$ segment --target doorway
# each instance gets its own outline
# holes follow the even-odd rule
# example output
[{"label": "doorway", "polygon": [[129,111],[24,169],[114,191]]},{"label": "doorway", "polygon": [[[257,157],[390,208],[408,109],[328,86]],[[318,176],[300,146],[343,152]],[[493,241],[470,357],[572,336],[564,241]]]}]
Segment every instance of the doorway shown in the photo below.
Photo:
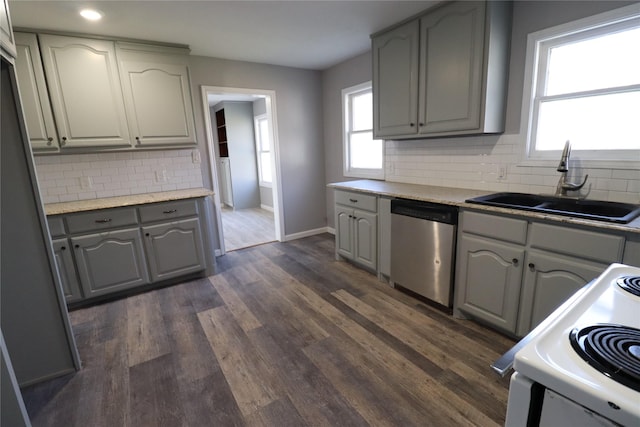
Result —
[{"label": "doorway", "polygon": [[275,91],[257,89],[202,86],[202,95],[209,159],[210,178],[213,186],[218,240],[216,255],[224,255],[226,252],[276,240],[282,241],[283,224]]}]

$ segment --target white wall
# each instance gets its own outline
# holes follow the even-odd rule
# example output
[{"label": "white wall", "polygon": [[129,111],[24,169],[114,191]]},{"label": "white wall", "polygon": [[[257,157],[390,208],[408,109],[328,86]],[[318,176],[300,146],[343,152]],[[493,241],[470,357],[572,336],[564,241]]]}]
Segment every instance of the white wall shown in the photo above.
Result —
[{"label": "white wall", "polygon": [[[44,203],[53,203],[163,191],[203,187],[203,182],[200,164],[192,162],[192,149],[169,150],[134,152],[64,155],[35,156],[36,171],[42,198]],[[93,188],[82,188],[81,181],[82,177],[91,179]],[[166,182],[156,179],[156,173],[161,174],[165,170]]]},{"label": "white wall", "polygon": [[[509,82],[507,99],[506,132],[502,135],[395,141],[385,141],[385,180],[390,181],[495,191],[512,191],[538,193],[553,193],[559,178],[557,164],[547,167],[521,167],[525,138],[520,133],[520,122],[527,34],[532,32],[623,6],[634,2],[602,1],[515,1],[514,6]],[[348,180],[342,174],[342,162],[341,107],[340,92],[343,88],[372,79],[370,53],[346,61],[323,72],[323,97],[325,141],[325,163],[327,183]],[[640,203],[640,170],[593,169],[583,170],[575,167],[571,172],[571,180],[590,174],[584,195],[593,199]],[[327,190],[327,216],[329,226],[333,226],[333,190]],[[498,179],[498,171],[503,166],[507,173],[505,179]]]}]

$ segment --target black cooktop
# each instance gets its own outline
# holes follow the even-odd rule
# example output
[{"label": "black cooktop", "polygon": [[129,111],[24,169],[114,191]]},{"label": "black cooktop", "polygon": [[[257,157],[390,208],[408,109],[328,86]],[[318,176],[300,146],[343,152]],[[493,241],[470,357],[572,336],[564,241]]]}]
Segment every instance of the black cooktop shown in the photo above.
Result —
[{"label": "black cooktop", "polygon": [[632,294],[640,297],[640,276],[624,276],[619,278],[616,282],[619,287]]},{"label": "black cooktop", "polygon": [[599,324],[580,329],[576,328],[569,334],[572,347],[585,361],[608,377],[628,387],[640,392],[640,329],[621,325]]}]

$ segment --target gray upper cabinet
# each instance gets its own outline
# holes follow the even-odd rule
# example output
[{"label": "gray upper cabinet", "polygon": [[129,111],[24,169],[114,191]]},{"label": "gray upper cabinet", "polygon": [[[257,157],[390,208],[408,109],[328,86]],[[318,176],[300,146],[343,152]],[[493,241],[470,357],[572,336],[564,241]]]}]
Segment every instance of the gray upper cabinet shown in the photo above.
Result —
[{"label": "gray upper cabinet", "polygon": [[117,147],[130,146],[130,141],[115,53],[115,44],[110,41],[51,35],[39,35],[40,47],[55,119],[61,142],[61,146],[67,148]]},{"label": "gray upper cabinet", "polygon": [[373,69],[374,130],[376,137],[387,137],[403,135],[415,135],[417,131],[418,109],[418,90],[419,22],[416,20],[377,36],[372,41]]},{"label": "gray upper cabinet", "polygon": [[480,128],[480,103],[482,87],[482,71],[485,4],[480,2],[473,3],[457,3],[445,8],[439,9],[421,19],[421,42],[420,68],[425,71],[420,74],[420,87],[425,89],[420,91],[419,109],[420,113],[419,133],[423,134],[467,130],[475,130]]},{"label": "gray upper cabinet", "polygon": [[59,141],[55,126],[40,55],[37,36],[31,33],[15,33],[17,55],[16,60],[16,71],[26,125],[30,143],[34,151],[59,151]]},{"label": "gray upper cabinet", "polygon": [[196,139],[186,54],[159,53],[143,51],[134,45],[119,43],[117,52],[119,61],[122,85],[130,132],[135,147],[195,144]]},{"label": "gray upper cabinet", "polygon": [[2,0],[0,3],[0,46],[3,56],[8,56],[14,58],[16,55],[16,50],[8,6],[8,0]]},{"label": "gray upper cabinet", "polygon": [[374,133],[376,137],[396,139],[504,132],[511,11],[511,2],[454,2],[442,6],[398,27],[372,36],[373,61]]}]

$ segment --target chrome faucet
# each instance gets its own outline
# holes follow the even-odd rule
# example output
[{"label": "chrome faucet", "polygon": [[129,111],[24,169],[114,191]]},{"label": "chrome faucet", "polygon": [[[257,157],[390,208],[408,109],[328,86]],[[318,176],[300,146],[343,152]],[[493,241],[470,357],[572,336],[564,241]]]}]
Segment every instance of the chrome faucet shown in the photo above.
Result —
[{"label": "chrome faucet", "polygon": [[588,177],[588,173],[581,184],[567,182],[567,174],[569,170],[568,166],[570,153],[571,149],[571,145],[569,140],[567,140],[564,147],[559,165],[558,166],[557,171],[561,173],[561,176],[558,183],[555,195],[557,196],[566,197],[567,195],[567,191],[577,191],[581,189],[585,184]]}]

